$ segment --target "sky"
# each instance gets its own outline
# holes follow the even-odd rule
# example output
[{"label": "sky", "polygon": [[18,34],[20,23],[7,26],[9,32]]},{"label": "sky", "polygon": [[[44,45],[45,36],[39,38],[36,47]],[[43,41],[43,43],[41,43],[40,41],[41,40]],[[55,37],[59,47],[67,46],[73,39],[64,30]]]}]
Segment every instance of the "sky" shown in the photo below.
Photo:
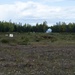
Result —
[{"label": "sky", "polygon": [[65,23],[75,22],[75,0],[0,0],[0,21],[8,21],[8,23],[11,19],[11,21],[17,23],[21,22],[23,24],[27,23],[33,25],[35,25],[37,23],[44,23],[42,22],[47,21],[48,26],[51,26],[56,24],[56,22],[67,22]]}]

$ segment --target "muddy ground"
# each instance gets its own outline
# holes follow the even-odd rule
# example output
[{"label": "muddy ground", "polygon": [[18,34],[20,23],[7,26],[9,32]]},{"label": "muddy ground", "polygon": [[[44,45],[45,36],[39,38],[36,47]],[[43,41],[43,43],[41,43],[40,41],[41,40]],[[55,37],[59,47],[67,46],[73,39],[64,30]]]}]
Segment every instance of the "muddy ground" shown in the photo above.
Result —
[{"label": "muddy ground", "polygon": [[75,45],[37,45],[39,46],[35,45],[12,45],[4,44],[0,44],[0,75],[75,75]]}]

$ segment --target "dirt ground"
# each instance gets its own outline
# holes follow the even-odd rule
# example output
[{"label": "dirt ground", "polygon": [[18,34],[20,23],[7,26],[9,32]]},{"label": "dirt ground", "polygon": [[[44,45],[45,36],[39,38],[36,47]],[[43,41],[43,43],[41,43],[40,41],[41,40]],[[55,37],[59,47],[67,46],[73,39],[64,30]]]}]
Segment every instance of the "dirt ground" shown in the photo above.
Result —
[{"label": "dirt ground", "polygon": [[0,44],[0,75],[75,75],[75,46],[73,45],[37,45],[39,46],[35,45],[14,45]]}]

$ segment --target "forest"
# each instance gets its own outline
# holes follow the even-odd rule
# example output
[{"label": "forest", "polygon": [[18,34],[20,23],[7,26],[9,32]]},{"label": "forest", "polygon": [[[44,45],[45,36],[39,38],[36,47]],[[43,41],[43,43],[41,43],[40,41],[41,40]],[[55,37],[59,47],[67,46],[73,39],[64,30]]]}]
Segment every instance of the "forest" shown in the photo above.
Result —
[{"label": "forest", "polygon": [[75,32],[75,23],[70,23],[66,24],[65,22],[57,22],[55,25],[51,26],[47,25],[47,21],[44,21],[44,22],[40,24],[36,23],[36,25],[32,26],[34,25],[26,24],[26,22],[23,26],[22,23],[17,23],[19,24],[15,23],[14,23],[10,21],[8,22],[4,21],[0,21],[0,32],[46,32],[47,29],[50,28],[52,29],[52,32]]}]

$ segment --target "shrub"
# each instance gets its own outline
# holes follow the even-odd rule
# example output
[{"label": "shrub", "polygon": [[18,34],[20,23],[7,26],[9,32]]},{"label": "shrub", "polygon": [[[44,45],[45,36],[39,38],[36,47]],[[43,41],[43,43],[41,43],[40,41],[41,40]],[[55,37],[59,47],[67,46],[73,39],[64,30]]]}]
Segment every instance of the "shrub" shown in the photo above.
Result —
[{"label": "shrub", "polygon": [[22,36],[21,39],[22,40],[26,37]]},{"label": "shrub", "polygon": [[1,42],[4,43],[9,43],[9,40],[7,39],[2,39]]},{"label": "shrub", "polygon": [[19,41],[19,44],[26,45],[30,44],[29,43],[29,38],[26,37],[22,39]]},{"label": "shrub", "polygon": [[43,40],[43,39],[40,35],[36,35],[34,39],[34,41],[39,42]]},{"label": "shrub", "polygon": [[54,42],[58,40],[55,38],[50,39],[51,42]]}]

